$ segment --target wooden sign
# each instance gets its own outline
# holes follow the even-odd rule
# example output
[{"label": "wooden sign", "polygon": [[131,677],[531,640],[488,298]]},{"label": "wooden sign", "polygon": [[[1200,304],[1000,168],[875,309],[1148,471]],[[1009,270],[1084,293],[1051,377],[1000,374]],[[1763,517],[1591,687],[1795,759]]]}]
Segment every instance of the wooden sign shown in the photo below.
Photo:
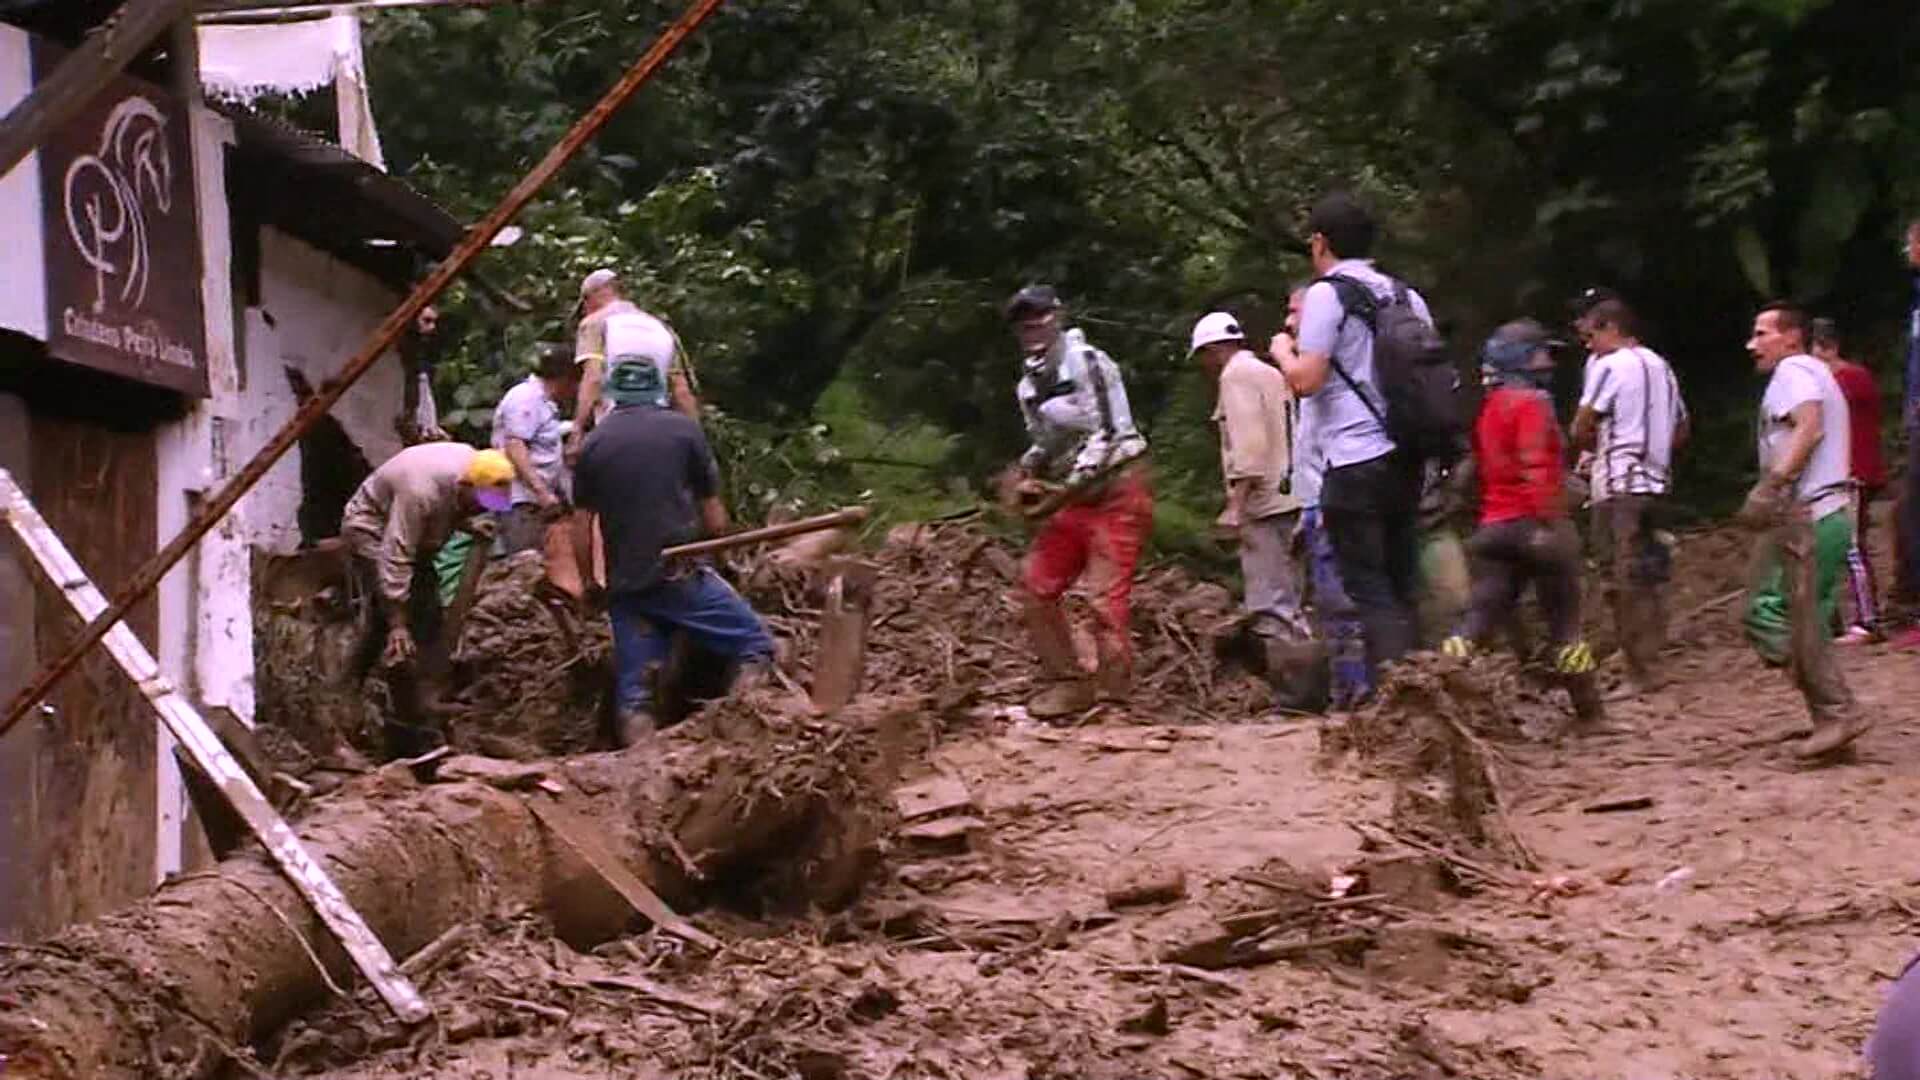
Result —
[{"label": "wooden sign", "polygon": [[[207,392],[205,323],[201,291],[202,263],[188,110],[177,98],[142,80],[122,75],[39,146],[48,314],[48,351],[60,359],[173,390],[202,395]],[[45,79],[66,52],[37,37],[33,40],[35,79]]]}]

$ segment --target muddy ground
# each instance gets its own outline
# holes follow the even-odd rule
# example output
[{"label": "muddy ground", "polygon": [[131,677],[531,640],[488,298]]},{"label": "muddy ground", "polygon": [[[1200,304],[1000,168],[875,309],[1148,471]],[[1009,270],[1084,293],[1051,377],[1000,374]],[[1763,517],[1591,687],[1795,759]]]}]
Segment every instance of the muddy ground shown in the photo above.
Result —
[{"label": "muddy ground", "polygon": [[[1143,705],[1064,730],[1033,724],[1015,705],[1026,678],[1000,597],[1010,556],[973,536],[887,553],[874,657],[881,682],[925,692],[940,721],[917,774],[960,782],[965,801],[915,818],[924,802],[961,801],[950,783],[905,792],[877,873],[851,907],[835,911],[705,910],[695,919],[728,945],[702,957],[647,933],[576,953],[529,915],[504,912],[422,984],[441,1021],[409,1033],[364,1001],[333,1004],[258,1049],[262,1074],[357,1080],[376,1077],[968,1078],[1296,1077],[1641,1080],[1852,1077],[1882,991],[1916,947],[1920,893],[1911,810],[1920,800],[1916,658],[1879,645],[1844,652],[1845,670],[1880,721],[1847,764],[1811,771],[1795,763],[1782,740],[1805,722],[1784,674],[1763,668],[1738,639],[1735,605],[1708,606],[1741,582],[1746,540],[1720,532],[1686,537],[1674,598],[1676,686],[1652,699],[1612,706],[1619,732],[1577,738],[1559,730],[1560,701],[1502,661],[1467,669],[1430,659],[1373,714],[1324,720],[1266,716],[1255,680],[1215,661],[1202,632],[1218,597],[1183,580],[1142,605],[1149,686]],[[779,618],[804,658],[804,590],[791,581]]]}]

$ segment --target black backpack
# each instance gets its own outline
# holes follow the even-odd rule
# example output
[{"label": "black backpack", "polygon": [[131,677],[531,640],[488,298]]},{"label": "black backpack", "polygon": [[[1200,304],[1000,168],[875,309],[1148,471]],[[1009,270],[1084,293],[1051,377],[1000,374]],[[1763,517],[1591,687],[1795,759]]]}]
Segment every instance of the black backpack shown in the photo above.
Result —
[{"label": "black backpack", "polygon": [[1334,287],[1346,316],[1359,318],[1373,333],[1373,381],[1384,402],[1384,411],[1334,358],[1333,369],[1376,418],[1400,450],[1415,460],[1454,461],[1464,452],[1466,426],[1459,373],[1446,355],[1444,339],[1415,312],[1405,283],[1392,278],[1393,296],[1383,304],[1365,284],[1354,278],[1336,274],[1318,279]]}]

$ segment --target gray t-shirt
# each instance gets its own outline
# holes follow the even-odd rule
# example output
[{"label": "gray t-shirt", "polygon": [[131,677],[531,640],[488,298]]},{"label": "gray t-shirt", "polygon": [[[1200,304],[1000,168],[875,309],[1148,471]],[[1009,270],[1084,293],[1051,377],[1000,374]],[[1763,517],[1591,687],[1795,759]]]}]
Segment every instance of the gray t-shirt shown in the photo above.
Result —
[{"label": "gray t-shirt", "polygon": [[1848,506],[1850,466],[1849,415],[1844,396],[1828,367],[1816,358],[1801,353],[1781,360],[1773,372],[1763,395],[1759,431],[1758,458],[1762,471],[1770,470],[1790,442],[1792,428],[1786,419],[1794,408],[1816,400],[1821,406],[1822,436],[1794,487],[1797,499],[1815,520]]},{"label": "gray t-shirt", "polygon": [[[1323,387],[1301,401],[1302,424],[1313,432],[1327,468],[1332,469],[1372,461],[1396,449],[1375,411],[1384,416],[1387,406],[1373,380],[1373,332],[1361,318],[1348,318],[1333,284],[1322,281],[1310,286],[1303,299],[1298,352],[1329,355],[1369,397],[1363,402],[1338,372],[1330,371]],[[1382,304],[1392,298],[1394,281],[1374,268],[1371,260],[1348,259],[1335,264],[1325,276],[1350,277],[1368,288]],[[1409,301],[1419,318],[1431,325],[1431,316],[1423,297],[1409,289]]]},{"label": "gray t-shirt", "polygon": [[[538,375],[530,377],[509,389],[497,405],[492,424],[491,448],[504,451],[509,439],[518,438],[527,444],[530,463],[552,491],[564,497],[565,491],[561,420],[558,407],[551,399]],[[511,486],[511,500],[515,504],[536,502],[534,493],[516,476]]]}]

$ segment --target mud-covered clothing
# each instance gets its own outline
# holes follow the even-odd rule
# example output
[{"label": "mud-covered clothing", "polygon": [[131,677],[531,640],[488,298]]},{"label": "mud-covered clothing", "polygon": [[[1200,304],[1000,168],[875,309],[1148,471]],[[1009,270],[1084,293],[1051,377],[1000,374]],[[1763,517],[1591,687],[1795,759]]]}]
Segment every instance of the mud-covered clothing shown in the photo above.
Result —
[{"label": "mud-covered clothing", "polygon": [[1081,330],[1069,329],[1044,353],[1026,359],[1016,391],[1030,445],[1019,460],[1022,468],[1037,477],[1076,488],[1086,486],[1147,453],[1147,444],[1134,423],[1120,369],[1109,356],[1089,343]]},{"label": "mud-covered clothing", "polygon": [[[1752,568],[1753,578],[1742,623],[1748,639],[1760,656],[1769,663],[1786,664],[1790,656],[1795,615],[1792,609],[1788,571],[1779,557],[1779,544],[1763,544]],[[1815,617],[1821,627],[1833,628],[1839,612],[1839,585],[1846,575],[1853,534],[1852,509],[1837,510],[1811,523],[1811,558],[1815,603]]]},{"label": "mud-covered clothing", "polygon": [[1252,631],[1261,637],[1293,642],[1309,641],[1313,635],[1304,611],[1305,590],[1301,560],[1295,557],[1293,543],[1302,516],[1297,510],[1242,521],[1239,531],[1239,557],[1245,592],[1245,609],[1252,615]]},{"label": "mud-covered clothing", "polygon": [[1279,369],[1256,358],[1252,352],[1243,349],[1230,359],[1220,374],[1214,419],[1219,426],[1223,478],[1228,485],[1251,482],[1251,488],[1241,509],[1243,522],[1296,512],[1302,504],[1292,492],[1296,402]]},{"label": "mud-covered clothing", "polygon": [[688,575],[672,577],[643,590],[610,593],[608,603],[614,653],[616,704],[623,713],[653,708],[656,674],[670,657],[672,633],[683,632],[699,647],[735,662],[772,659],[775,644],[761,619],[746,601],[711,568],[701,566]]},{"label": "mud-covered clothing", "polygon": [[[1764,658],[1779,647],[1777,624],[1784,618],[1787,627],[1783,660],[1797,689],[1802,693],[1816,727],[1852,720],[1860,710],[1836,662],[1831,643],[1831,608],[1821,613],[1819,579],[1823,572],[1837,578],[1852,529],[1844,508],[1815,522],[1789,509],[1764,531],[1756,545],[1746,624],[1749,638]],[[1822,570],[1822,551],[1833,570]]]},{"label": "mud-covered clothing", "polygon": [[1097,499],[1067,504],[1048,519],[1032,541],[1023,572],[1023,587],[1048,620],[1062,620],[1059,604],[1067,589],[1085,575],[1096,616],[1096,640],[1103,662],[1114,661],[1131,672],[1130,603],[1134,572],[1151,526],[1153,507],[1151,488],[1143,465],[1125,467],[1100,488]]},{"label": "mud-covered clothing", "polygon": [[460,484],[477,450],[460,442],[434,442],[403,449],[370,474],[348,502],[342,517],[342,535],[355,556],[368,560],[376,569],[379,595],[387,604],[405,604],[410,596],[416,565],[430,563],[430,559],[446,542],[467,511],[460,498]]},{"label": "mud-covered clothing", "polygon": [[1322,515],[1338,561],[1341,580],[1365,628],[1370,680],[1377,684],[1379,666],[1402,657],[1414,647],[1417,635],[1418,555],[1417,504],[1420,486],[1419,472],[1395,452],[1375,459],[1329,470],[1322,493]]},{"label": "mud-covered clothing", "polygon": [[1531,585],[1548,626],[1549,641],[1557,647],[1575,644],[1581,639],[1579,541],[1570,522],[1562,519],[1508,519],[1481,526],[1467,544],[1473,579],[1471,606],[1461,626],[1460,635],[1482,644],[1509,623],[1525,589]]},{"label": "mud-covered clothing", "polygon": [[1612,611],[1616,635],[1634,684],[1645,690],[1661,685],[1660,654],[1667,642],[1667,615],[1663,587],[1671,580],[1672,552],[1655,536],[1663,506],[1663,497],[1648,495],[1619,495],[1595,504],[1590,511],[1590,531],[1603,599]]},{"label": "mud-covered clothing", "polygon": [[1563,445],[1551,398],[1547,391],[1526,387],[1502,385],[1491,388],[1484,399],[1472,433],[1472,445],[1480,486],[1480,524],[1484,526],[1522,519],[1547,520],[1565,517],[1562,471]]},{"label": "mud-covered clothing", "polygon": [[1302,528],[1305,544],[1312,609],[1322,638],[1328,646],[1331,681],[1331,707],[1339,711],[1354,708],[1370,695],[1372,689],[1366,662],[1364,630],[1355,607],[1344,588],[1331,540],[1317,507],[1310,507],[1302,513]]}]

